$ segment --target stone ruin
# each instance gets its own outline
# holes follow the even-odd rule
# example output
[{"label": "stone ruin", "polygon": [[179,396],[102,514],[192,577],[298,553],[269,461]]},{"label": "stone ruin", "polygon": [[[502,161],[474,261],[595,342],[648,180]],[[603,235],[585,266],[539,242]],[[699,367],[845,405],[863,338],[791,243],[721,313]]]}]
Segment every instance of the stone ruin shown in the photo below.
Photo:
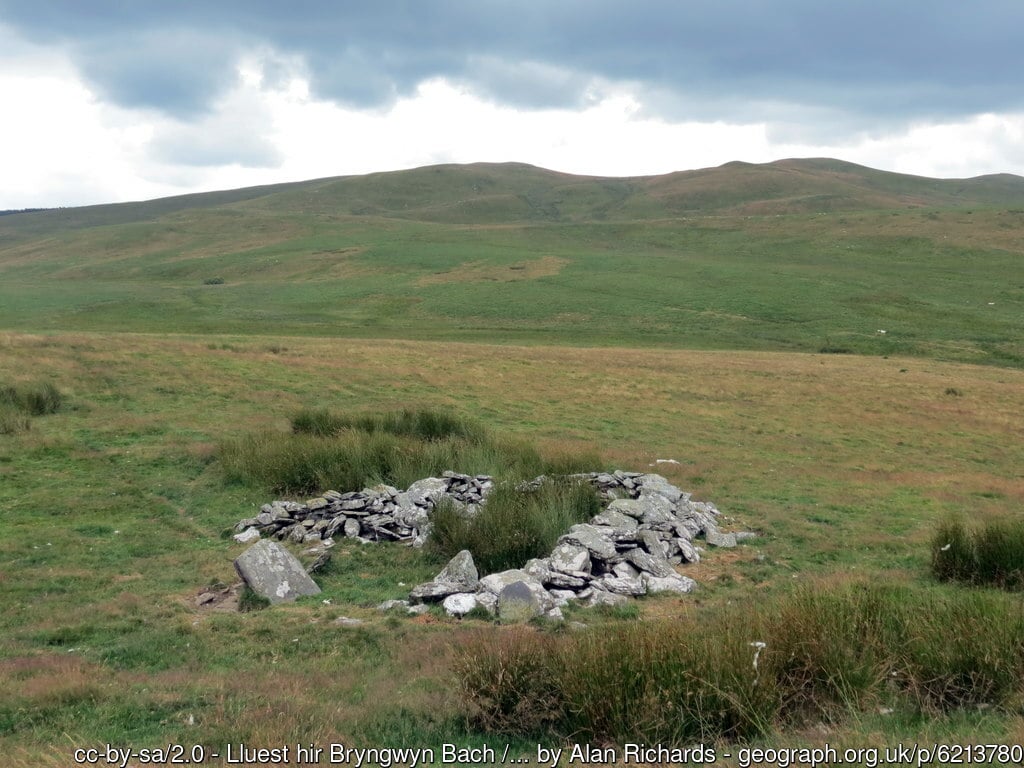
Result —
[{"label": "stone ruin", "polygon": [[[570,475],[566,479],[587,482],[597,489],[604,508],[587,523],[574,525],[560,539],[549,556],[530,560],[520,568],[480,577],[468,551],[460,552],[432,581],[414,587],[407,600],[391,600],[379,606],[383,611],[398,608],[420,613],[431,603],[442,603],[448,615],[463,616],[477,607],[510,621],[541,615],[560,620],[562,608],[575,599],[589,605],[617,605],[639,595],[663,592],[688,593],[696,586],[694,580],[677,572],[676,566],[700,561],[700,550],[695,542],[700,536],[710,546],[730,547],[755,533],[725,533],[718,528],[719,511],[712,503],[695,501],[660,475],[618,471]],[[234,538],[244,544],[266,536],[311,546],[325,558],[338,535],[366,542],[395,541],[421,547],[430,533],[430,515],[436,503],[447,496],[469,516],[476,513],[494,484],[492,477],[445,472],[442,477],[419,480],[403,492],[386,484],[348,493],[329,491],[304,503],[280,500],[264,505],[257,516],[239,521]],[[535,488],[548,479],[543,476],[521,485],[524,489]],[[235,562],[241,576],[254,589],[254,581]]]}]

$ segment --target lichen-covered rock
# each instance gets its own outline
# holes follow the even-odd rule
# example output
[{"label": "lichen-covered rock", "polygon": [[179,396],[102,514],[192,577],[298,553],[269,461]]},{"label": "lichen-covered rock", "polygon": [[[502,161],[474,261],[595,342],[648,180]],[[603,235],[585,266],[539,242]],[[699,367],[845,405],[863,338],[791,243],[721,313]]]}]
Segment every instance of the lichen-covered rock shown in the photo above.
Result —
[{"label": "lichen-covered rock", "polygon": [[273,604],[292,601],[302,596],[319,594],[321,590],[306,572],[299,560],[278,543],[263,538],[253,545],[235,559],[234,566],[239,575],[250,589]]}]

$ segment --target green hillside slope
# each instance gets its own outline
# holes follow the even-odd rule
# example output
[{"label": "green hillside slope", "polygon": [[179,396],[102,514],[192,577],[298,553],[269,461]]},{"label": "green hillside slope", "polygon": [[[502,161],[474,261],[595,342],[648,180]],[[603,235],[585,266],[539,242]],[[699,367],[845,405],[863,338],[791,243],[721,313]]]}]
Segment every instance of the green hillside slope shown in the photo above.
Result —
[{"label": "green hillside slope", "polygon": [[1006,175],[944,181],[888,173],[834,160],[816,159],[744,164],[653,177],[605,178],[572,176],[520,164],[449,165],[121,204],[0,216],[0,328],[41,331],[70,329],[365,336],[609,345],[766,349],[920,355],[1018,366],[1024,363],[1024,178]]}]

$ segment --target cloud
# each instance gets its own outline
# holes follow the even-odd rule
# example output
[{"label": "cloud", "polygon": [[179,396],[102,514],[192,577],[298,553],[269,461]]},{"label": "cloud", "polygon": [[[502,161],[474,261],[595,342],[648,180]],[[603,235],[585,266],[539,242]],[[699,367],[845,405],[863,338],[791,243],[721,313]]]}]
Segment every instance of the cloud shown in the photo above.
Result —
[{"label": "cloud", "polygon": [[89,82],[120,105],[155,107],[184,118],[205,110],[229,87],[239,53],[259,45],[304,61],[313,93],[348,106],[383,109],[414,93],[419,84],[440,76],[466,85],[498,102],[533,108],[577,107],[593,82],[630,83],[647,92],[670,95],[648,105],[666,118],[681,118],[671,107],[685,104],[690,117],[730,119],[752,101],[789,106],[814,106],[858,116],[877,115],[907,120],[928,116],[942,118],[1024,108],[1018,75],[1024,62],[1018,31],[1024,27],[1024,5],[1015,0],[902,0],[867,0],[833,3],[810,0],[639,0],[626,3],[609,0],[495,0],[483,4],[475,0],[385,0],[359,5],[323,0],[298,0],[288,4],[259,0],[183,0],[177,3],[56,0],[0,0],[0,17],[33,39],[65,46]]}]

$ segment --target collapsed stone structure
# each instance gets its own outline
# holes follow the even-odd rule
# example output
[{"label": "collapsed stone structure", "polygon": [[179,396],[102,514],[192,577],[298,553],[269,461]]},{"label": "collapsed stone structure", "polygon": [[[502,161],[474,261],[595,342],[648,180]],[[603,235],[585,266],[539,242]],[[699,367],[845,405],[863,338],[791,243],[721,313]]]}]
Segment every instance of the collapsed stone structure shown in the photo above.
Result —
[{"label": "collapsed stone structure", "polygon": [[[381,609],[442,601],[449,615],[463,615],[478,607],[507,618],[541,614],[560,619],[562,608],[571,600],[583,600],[590,604],[618,604],[634,596],[667,591],[687,594],[696,584],[673,566],[700,561],[695,539],[702,536],[708,545],[730,547],[753,533],[721,533],[716,522],[720,513],[713,504],[695,501],[660,475],[618,471],[570,475],[569,479],[590,483],[597,489],[605,506],[589,523],[575,525],[561,537],[549,556],[530,560],[522,568],[479,577],[470,552],[461,552],[431,581],[413,588],[408,601],[387,601]],[[236,540],[254,540],[259,534],[309,545],[331,546],[337,534],[365,541],[401,541],[419,547],[430,534],[430,513],[441,498],[449,497],[469,515],[474,515],[494,484],[492,477],[445,472],[441,478],[426,478],[401,491],[386,485],[345,493],[329,491],[304,503],[278,500],[263,506],[258,516],[238,521]],[[524,484],[524,488],[537,487],[547,478],[541,477]]]}]

